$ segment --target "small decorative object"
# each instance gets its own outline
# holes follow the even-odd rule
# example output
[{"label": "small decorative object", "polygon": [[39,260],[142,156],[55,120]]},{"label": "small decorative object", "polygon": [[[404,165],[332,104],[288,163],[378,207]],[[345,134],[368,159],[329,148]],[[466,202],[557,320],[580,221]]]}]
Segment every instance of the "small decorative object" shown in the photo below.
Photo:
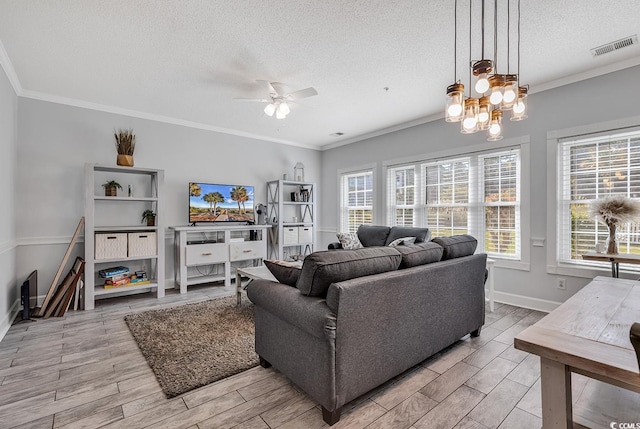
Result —
[{"label": "small decorative object", "polygon": [[121,189],[123,189],[121,185],[117,182],[115,180],[112,180],[108,181],[102,185],[104,187],[105,191],[105,196],[110,196],[114,197],[117,196],[117,189],[123,190]]},{"label": "small decorative object", "polygon": [[134,166],[133,154],[135,149],[136,137],[132,129],[125,130],[121,129],[116,133],[114,131],[115,140],[116,140],[115,144],[117,151],[117,165],[130,167]]},{"label": "small decorative object", "polygon": [[309,202],[309,190],[302,187],[300,187],[300,200],[303,202]]},{"label": "small decorative object", "polygon": [[591,217],[596,217],[599,221],[607,226],[609,230],[609,235],[606,242],[606,254],[618,254],[618,242],[616,234],[619,225],[635,221],[640,218],[640,203],[624,196],[620,195],[613,195],[596,200],[591,204],[589,213]]},{"label": "small decorative object", "polygon": [[142,215],[142,218],[141,223],[144,223],[146,219],[147,226],[155,226],[156,213],[151,210],[145,210]]},{"label": "small decorative object", "polygon": [[301,162],[297,162],[295,166],[294,167],[294,180],[301,182],[305,181],[304,176],[304,166]]},{"label": "small decorative object", "polygon": [[596,252],[601,254],[605,253],[605,243],[597,243],[595,248]]},{"label": "small decorative object", "polygon": [[284,175],[283,173],[283,180],[289,180],[289,175],[285,173]]}]

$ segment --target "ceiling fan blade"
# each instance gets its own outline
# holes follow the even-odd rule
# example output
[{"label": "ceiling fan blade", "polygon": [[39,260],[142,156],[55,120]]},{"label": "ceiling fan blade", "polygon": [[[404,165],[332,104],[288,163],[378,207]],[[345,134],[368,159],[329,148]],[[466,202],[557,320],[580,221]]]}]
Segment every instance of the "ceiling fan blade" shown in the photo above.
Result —
[{"label": "ceiling fan blade", "polygon": [[268,99],[249,98],[234,98],[234,100],[244,101],[255,102],[267,102],[269,103],[273,101]]},{"label": "ceiling fan blade", "polygon": [[273,88],[275,88],[276,91],[279,96],[283,96],[287,93],[287,89],[285,84],[278,82],[272,82],[271,84]]},{"label": "ceiling fan blade", "polygon": [[297,100],[317,95],[318,94],[316,90],[312,87],[311,87],[297,91],[288,94],[286,98],[289,100]]},{"label": "ceiling fan blade", "polygon": [[267,90],[270,95],[274,95],[276,96],[279,94],[278,93],[271,83],[265,80],[257,80],[257,81],[263,88]]}]

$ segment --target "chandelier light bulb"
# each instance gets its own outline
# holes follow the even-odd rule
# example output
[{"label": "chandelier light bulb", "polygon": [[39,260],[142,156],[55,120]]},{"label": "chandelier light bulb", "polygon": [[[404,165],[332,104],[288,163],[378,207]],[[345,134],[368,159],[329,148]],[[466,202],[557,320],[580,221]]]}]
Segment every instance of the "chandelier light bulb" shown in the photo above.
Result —
[{"label": "chandelier light bulb", "polygon": [[270,103],[272,104],[269,104],[265,107],[264,112],[266,115],[271,117],[275,113],[276,107],[274,103]]},{"label": "chandelier light bulb", "polygon": [[525,106],[523,101],[521,100],[517,100],[519,101],[514,104],[513,111],[514,113],[519,114],[523,113],[525,110]]},{"label": "chandelier light bulb", "polygon": [[490,101],[492,105],[498,105],[502,102],[503,96],[501,89],[501,87],[493,87],[491,93],[490,97]]},{"label": "chandelier light bulb", "polygon": [[478,79],[475,86],[475,89],[478,93],[483,94],[488,91],[489,87],[489,82],[486,73],[481,73],[478,77]]},{"label": "chandelier light bulb", "polygon": [[445,115],[445,120],[448,122],[458,122],[462,120],[462,115],[464,108],[464,85],[460,83],[456,83],[447,87],[447,95]]},{"label": "chandelier light bulb", "polygon": [[503,97],[503,102],[508,104],[513,103],[516,97],[516,93],[513,86],[508,84],[505,88],[505,91]]},{"label": "chandelier light bulb", "polygon": [[465,130],[471,130],[476,127],[477,121],[476,117],[468,117],[470,118],[465,118],[463,121],[463,126]]},{"label": "chandelier light bulb", "polygon": [[511,121],[519,121],[523,120],[527,118],[527,102],[528,86],[522,86],[518,88],[518,96],[515,104],[513,105],[512,114],[510,118]]},{"label": "chandelier light bulb", "polygon": [[489,128],[490,118],[490,106],[491,106],[488,95],[479,99],[478,123],[477,126],[479,130],[486,130]]},{"label": "chandelier light bulb", "polygon": [[475,98],[466,98],[464,105],[464,114],[462,122],[462,127],[461,132],[466,134],[469,133],[473,133],[477,131],[479,104],[479,100]]},{"label": "chandelier light bulb", "polygon": [[493,110],[491,113],[491,122],[489,128],[488,134],[489,136],[487,140],[490,141],[495,141],[500,140],[504,137],[501,134],[502,129],[501,126],[502,117],[503,113],[499,110]]}]

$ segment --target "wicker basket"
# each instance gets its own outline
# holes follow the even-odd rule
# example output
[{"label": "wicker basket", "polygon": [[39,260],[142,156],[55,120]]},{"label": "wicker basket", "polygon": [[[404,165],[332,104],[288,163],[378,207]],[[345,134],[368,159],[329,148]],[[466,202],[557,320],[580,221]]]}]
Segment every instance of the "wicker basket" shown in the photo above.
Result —
[{"label": "wicker basket", "polygon": [[141,232],[137,233],[128,233],[128,257],[147,256],[155,256],[157,253],[157,241],[156,232]]},{"label": "wicker basket", "polygon": [[95,259],[100,259],[123,258],[127,257],[127,233],[97,233],[95,236]]}]

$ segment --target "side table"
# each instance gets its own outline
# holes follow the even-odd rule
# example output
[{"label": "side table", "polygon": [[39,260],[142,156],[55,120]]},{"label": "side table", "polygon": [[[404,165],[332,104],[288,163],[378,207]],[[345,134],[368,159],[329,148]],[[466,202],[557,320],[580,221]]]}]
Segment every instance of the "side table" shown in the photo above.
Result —
[{"label": "side table", "polygon": [[[236,278],[235,285],[237,300],[237,306],[241,305],[242,292],[253,280],[258,279],[263,279],[277,282],[276,278],[273,276],[266,266],[263,265],[255,267],[236,268]],[[242,276],[246,277],[250,280],[243,286],[242,283]]]},{"label": "side table", "polygon": [[619,278],[619,264],[622,263],[636,264],[640,264],[640,255],[632,254],[610,254],[591,252],[582,255],[583,260],[589,260],[607,262],[611,262],[611,268],[612,278]]}]

